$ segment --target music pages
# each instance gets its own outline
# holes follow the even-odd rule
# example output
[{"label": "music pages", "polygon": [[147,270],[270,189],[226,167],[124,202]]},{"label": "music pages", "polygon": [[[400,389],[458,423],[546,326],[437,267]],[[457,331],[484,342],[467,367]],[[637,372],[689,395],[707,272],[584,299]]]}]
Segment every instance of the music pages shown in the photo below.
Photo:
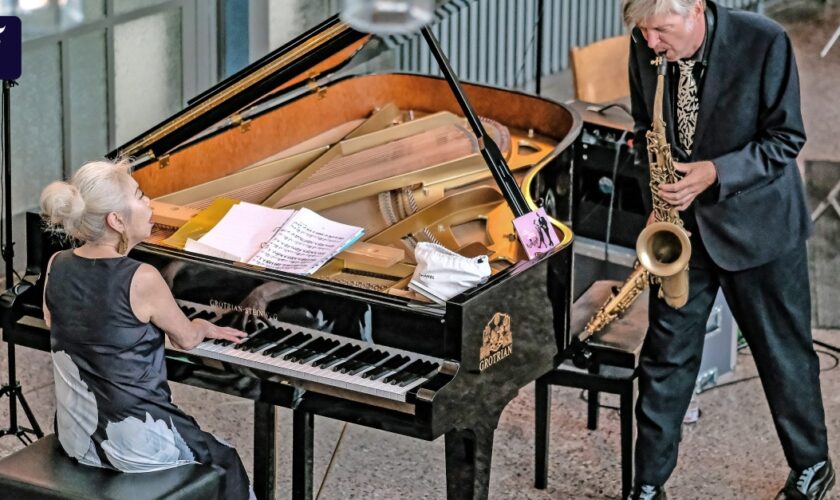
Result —
[{"label": "music pages", "polygon": [[243,202],[233,206],[213,228],[198,240],[188,240],[185,250],[297,274],[311,274],[333,257],[357,241],[364,233],[363,228],[344,224],[325,218],[308,209],[290,210],[275,209]]}]

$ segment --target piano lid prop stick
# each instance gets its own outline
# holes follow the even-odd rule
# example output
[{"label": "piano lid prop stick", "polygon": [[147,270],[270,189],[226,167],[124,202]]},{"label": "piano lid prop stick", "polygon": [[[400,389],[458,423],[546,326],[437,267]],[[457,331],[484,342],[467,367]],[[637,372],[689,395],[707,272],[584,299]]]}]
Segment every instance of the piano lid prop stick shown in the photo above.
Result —
[{"label": "piano lid prop stick", "polygon": [[427,43],[459,105],[478,140],[480,150],[497,184],[515,216],[514,225],[519,239],[530,259],[555,247],[560,241],[543,208],[531,212],[527,203],[497,145],[487,133],[464,94],[459,81],[431,30],[426,26],[421,31]]}]

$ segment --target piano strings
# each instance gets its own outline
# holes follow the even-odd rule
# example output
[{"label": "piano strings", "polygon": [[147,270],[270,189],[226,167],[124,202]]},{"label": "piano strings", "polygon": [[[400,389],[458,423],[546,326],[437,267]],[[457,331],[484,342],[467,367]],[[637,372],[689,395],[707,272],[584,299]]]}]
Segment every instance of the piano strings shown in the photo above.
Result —
[{"label": "piano strings", "polygon": [[[156,200],[197,209],[204,209],[219,197],[292,208],[306,206],[334,220],[365,227],[367,241],[406,249],[407,271],[370,267],[359,269],[344,265],[327,265],[314,275],[319,278],[363,289],[404,295],[414,262],[413,249],[418,241],[429,241],[468,255],[489,254],[495,271],[521,259],[521,252],[510,239],[510,231],[503,222],[512,217],[492,183],[490,174],[480,157],[475,136],[465,126],[462,118],[448,112],[425,114],[401,111],[391,104],[386,104],[366,119],[349,121],[290,148],[273,154],[224,177],[160,197]],[[519,159],[541,152],[540,141],[531,134],[527,138],[513,137],[509,129],[497,121],[481,118],[489,133],[515,168],[525,166]],[[172,228],[156,226],[148,241],[157,244],[172,233]]]}]

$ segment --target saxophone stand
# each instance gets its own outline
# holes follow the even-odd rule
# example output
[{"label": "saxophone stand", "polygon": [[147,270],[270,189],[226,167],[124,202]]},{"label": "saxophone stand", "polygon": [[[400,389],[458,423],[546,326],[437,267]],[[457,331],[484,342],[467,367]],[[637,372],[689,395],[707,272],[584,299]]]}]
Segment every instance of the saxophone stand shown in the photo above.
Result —
[{"label": "saxophone stand", "polygon": [[[18,83],[12,80],[2,80],[2,105],[3,109],[1,125],[2,129],[3,155],[3,219],[3,236],[2,257],[5,262],[5,278],[6,288],[15,289],[14,256],[12,222],[11,181],[10,108],[10,88]],[[0,431],[0,437],[14,435],[25,445],[31,444],[34,440],[29,436],[33,434],[37,438],[43,437],[43,433],[36,420],[32,411],[25,398],[20,384],[16,377],[15,352],[15,344],[7,339],[8,373],[8,383],[3,385],[0,389],[0,398],[5,396],[9,398],[9,427]],[[3,313],[3,333],[10,331],[8,327],[11,321],[11,304],[6,304],[1,305],[9,307]],[[32,428],[21,427],[18,423],[18,401]]]}]

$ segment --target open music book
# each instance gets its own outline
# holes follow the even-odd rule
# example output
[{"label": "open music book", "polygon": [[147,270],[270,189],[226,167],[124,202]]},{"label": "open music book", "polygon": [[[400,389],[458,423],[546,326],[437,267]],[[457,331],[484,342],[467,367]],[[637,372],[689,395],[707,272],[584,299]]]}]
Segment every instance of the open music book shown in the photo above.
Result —
[{"label": "open music book", "polygon": [[290,210],[274,209],[244,202],[234,205],[216,225],[198,240],[188,239],[185,250],[297,274],[311,274],[333,257],[357,241],[365,233],[363,228],[344,224],[327,219],[308,209]]}]

